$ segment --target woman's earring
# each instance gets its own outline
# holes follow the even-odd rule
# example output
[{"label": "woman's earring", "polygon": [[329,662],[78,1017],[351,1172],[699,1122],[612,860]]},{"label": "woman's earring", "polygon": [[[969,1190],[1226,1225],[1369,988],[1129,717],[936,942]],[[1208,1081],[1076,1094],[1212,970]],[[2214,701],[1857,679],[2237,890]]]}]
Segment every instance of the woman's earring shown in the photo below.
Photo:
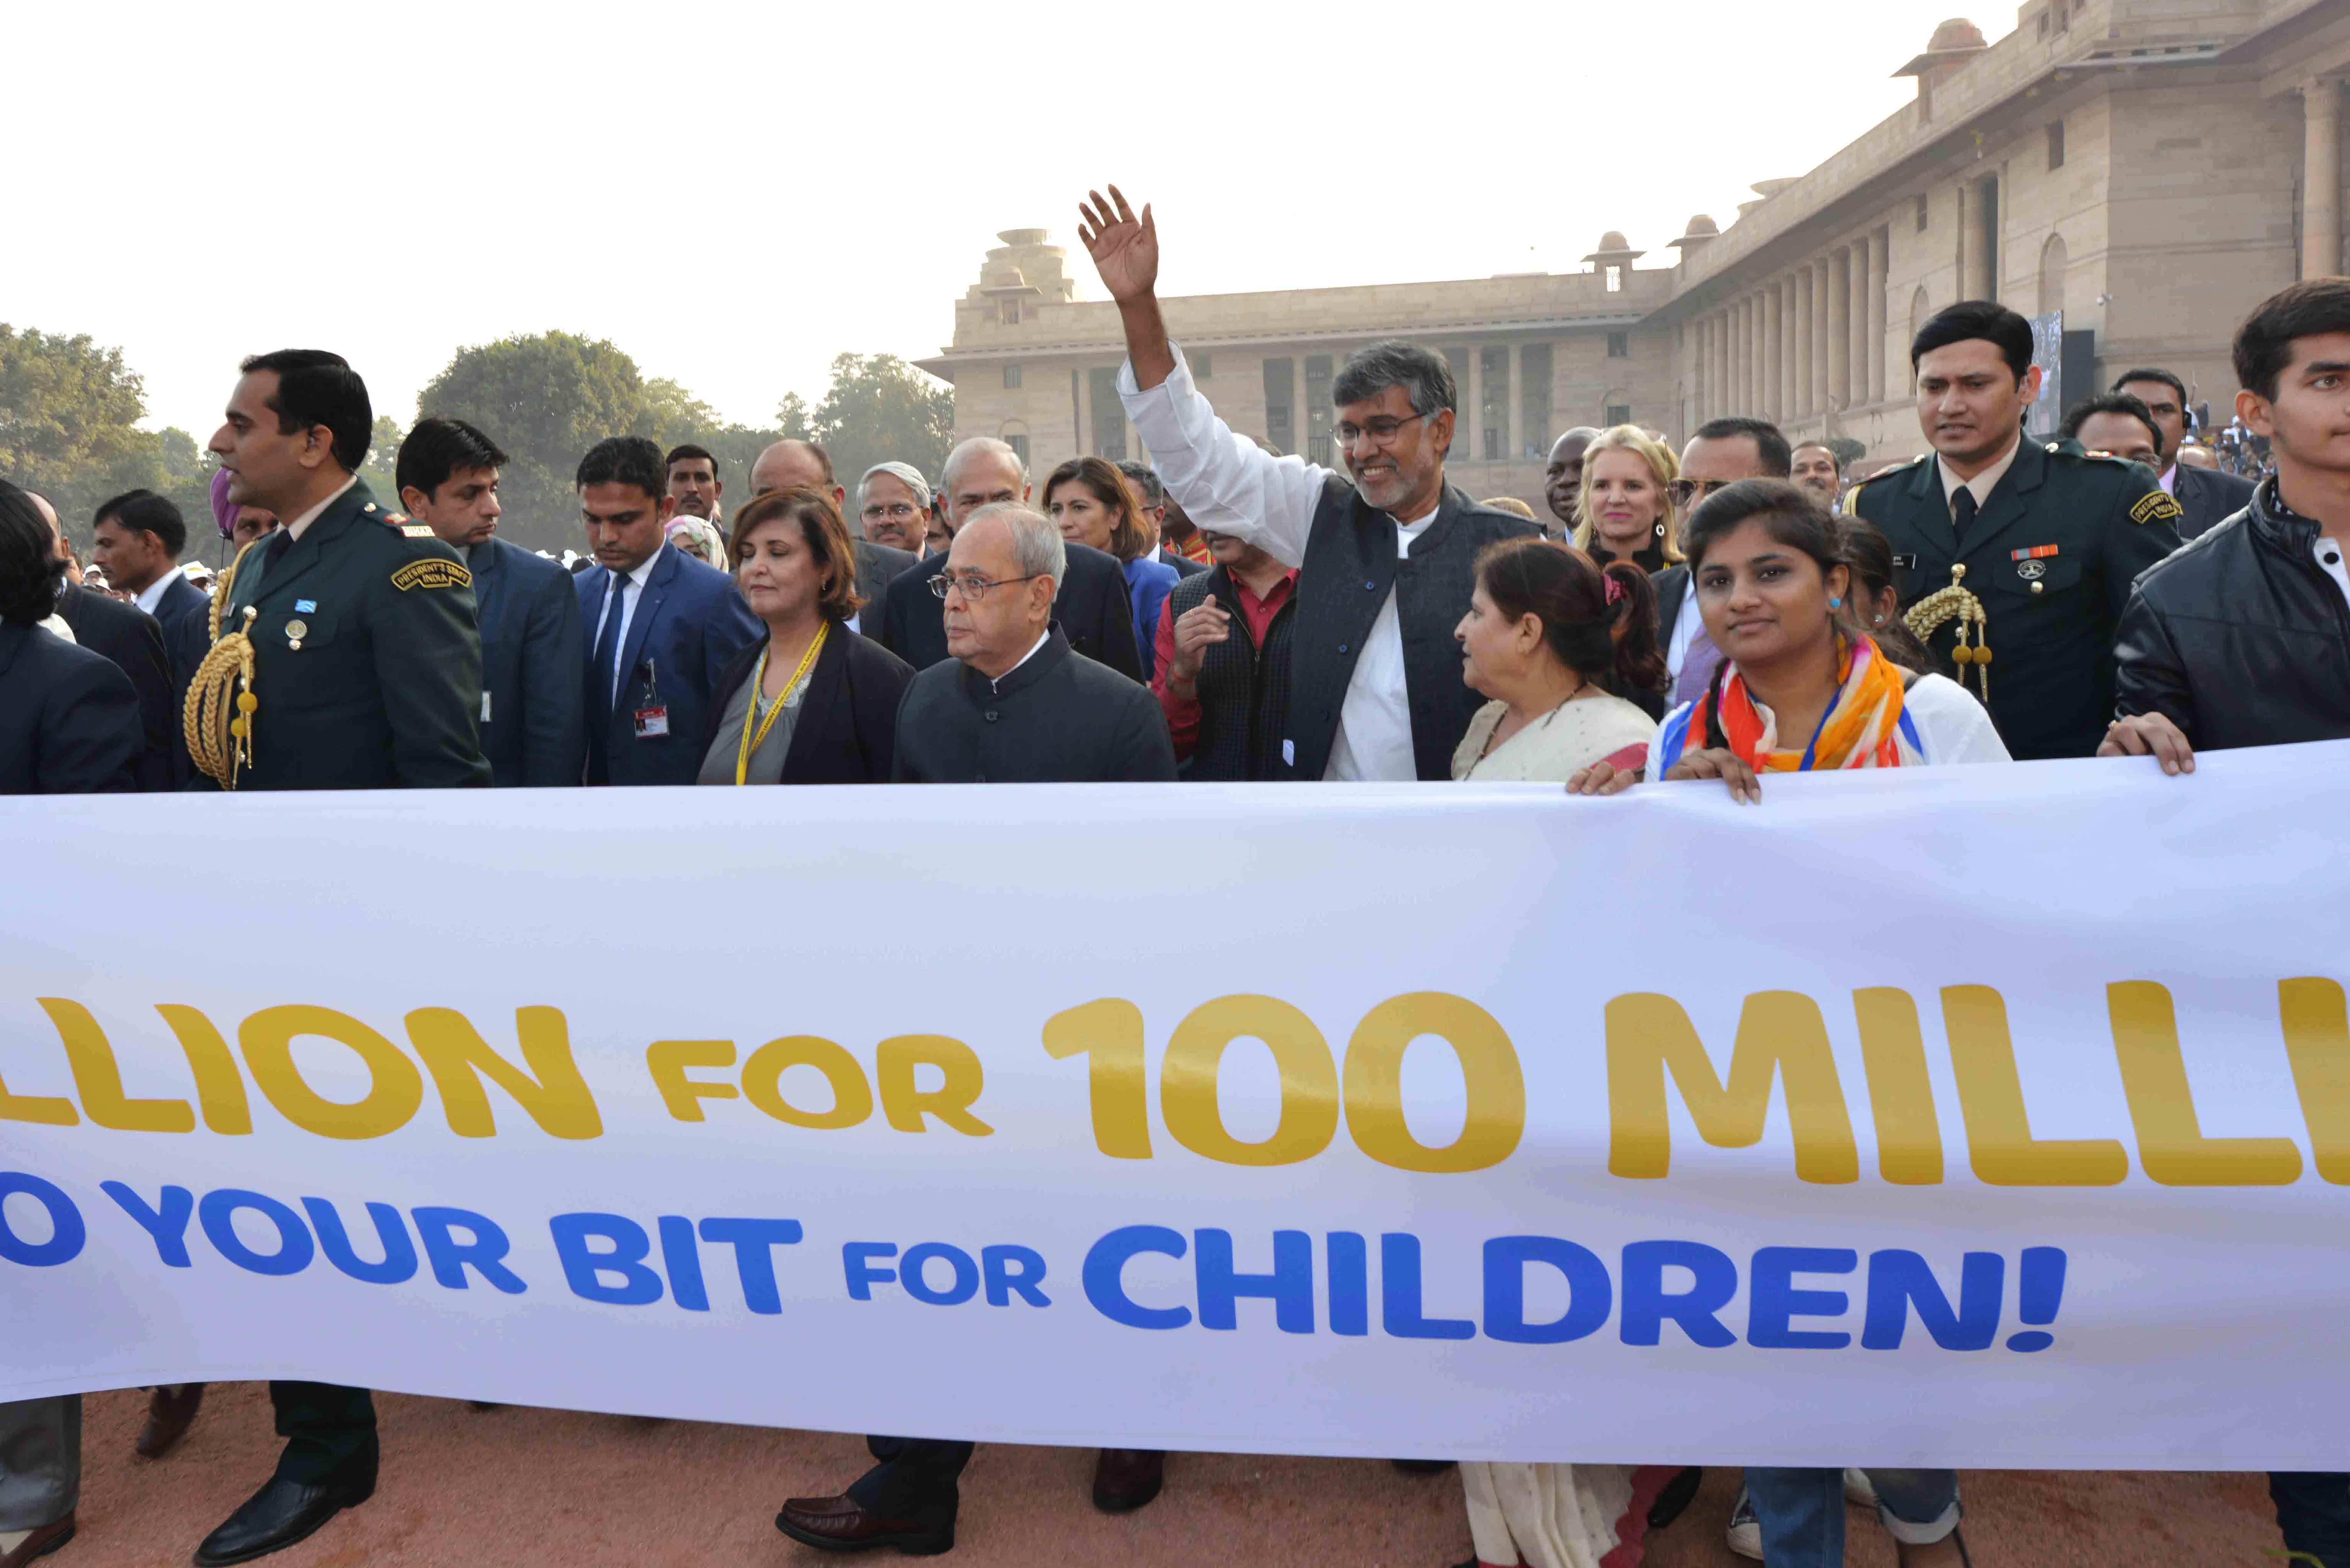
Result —
[{"label": "woman's earring", "polygon": [[1666,531],[1665,524],[1660,521],[1654,525],[1654,533],[1656,536],[1662,537]]},{"label": "woman's earring", "polygon": [[1831,597],[1828,602],[1830,609],[1841,608],[1842,600],[1840,597]]},{"label": "woman's earring", "polygon": [[1881,614],[1874,618],[1874,624],[1881,626],[1886,623],[1887,618]]}]

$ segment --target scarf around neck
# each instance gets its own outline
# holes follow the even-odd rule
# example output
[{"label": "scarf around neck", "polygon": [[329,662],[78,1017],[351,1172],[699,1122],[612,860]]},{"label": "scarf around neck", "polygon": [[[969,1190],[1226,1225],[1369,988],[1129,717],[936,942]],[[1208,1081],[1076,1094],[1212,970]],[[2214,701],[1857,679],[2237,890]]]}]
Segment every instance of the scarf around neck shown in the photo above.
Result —
[{"label": "scarf around neck", "polygon": [[[1814,771],[1920,765],[1926,760],[1902,721],[1905,691],[1900,671],[1887,660],[1871,639],[1862,635],[1844,643],[1838,661],[1839,690],[1810,743],[1797,751],[1783,747],[1772,711],[1754,700],[1734,662],[1725,660],[1719,691],[1720,727],[1730,750],[1757,772]],[[1708,698],[1699,698],[1689,717],[1688,734],[1701,737],[1708,732]]]}]

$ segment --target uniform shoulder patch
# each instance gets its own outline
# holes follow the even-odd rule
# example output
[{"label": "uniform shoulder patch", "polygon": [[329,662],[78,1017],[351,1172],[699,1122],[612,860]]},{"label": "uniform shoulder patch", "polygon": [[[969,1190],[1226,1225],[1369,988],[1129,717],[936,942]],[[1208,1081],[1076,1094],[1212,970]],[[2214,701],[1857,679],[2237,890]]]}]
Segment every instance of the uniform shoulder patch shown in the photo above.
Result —
[{"label": "uniform shoulder patch", "polygon": [[2184,517],[2183,510],[2170,494],[2158,489],[2144,495],[2132,506],[2129,515],[2134,523],[2141,525],[2158,519],[2175,523]]},{"label": "uniform shoulder patch", "polygon": [[380,520],[387,525],[396,529],[403,537],[411,538],[433,537],[432,530],[427,525],[415,522],[409,514],[394,512],[383,513]]},{"label": "uniform shoulder patch", "polygon": [[429,588],[469,587],[473,580],[466,567],[455,562],[434,557],[413,561],[394,571],[390,579],[393,586],[403,592],[419,587]]}]

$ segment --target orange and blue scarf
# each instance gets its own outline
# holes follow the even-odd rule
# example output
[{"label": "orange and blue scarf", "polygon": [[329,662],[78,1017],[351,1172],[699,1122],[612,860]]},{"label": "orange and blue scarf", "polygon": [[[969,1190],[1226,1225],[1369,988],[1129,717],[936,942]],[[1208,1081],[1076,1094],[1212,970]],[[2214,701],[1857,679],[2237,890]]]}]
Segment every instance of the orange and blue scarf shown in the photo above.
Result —
[{"label": "orange and blue scarf", "polygon": [[[1783,747],[1771,711],[1754,701],[1734,662],[1725,662],[1719,687],[1720,727],[1728,748],[1756,772],[1827,771],[1854,768],[1917,766],[1927,761],[1917,730],[1905,711],[1903,676],[1867,637],[1857,637],[1843,647],[1838,666],[1839,691],[1815,733],[1801,751]],[[1663,767],[1672,766],[1694,735],[1701,748],[1708,732],[1709,697],[1702,696],[1668,719],[1659,748]]]}]

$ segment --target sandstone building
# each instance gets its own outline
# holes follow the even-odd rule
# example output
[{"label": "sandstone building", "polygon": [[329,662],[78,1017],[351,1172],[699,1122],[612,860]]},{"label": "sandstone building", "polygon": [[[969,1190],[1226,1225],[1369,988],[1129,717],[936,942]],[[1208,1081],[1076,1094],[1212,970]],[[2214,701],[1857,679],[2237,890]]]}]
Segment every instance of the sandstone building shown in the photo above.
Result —
[{"label": "sandstone building", "polygon": [[[1932,311],[1960,298],[1991,296],[2031,317],[2056,315],[2099,387],[2134,363],[2173,368],[2224,421],[2235,390],[2227,343],[2249,307],[2287,281],[2341,271],[2345,235],[2342,78],[2350,72],[2350,0],[2027,0],[2012,33],[1988,46],[1973,24],[1953,19],[1895,74],[1916,78],[1917,99],[1800,179],[1764,180],[1726,226],[1700,215],[1653,249],[1675,254],[1670,266],[1636,266],[1648,252],[1611,231],[1575,273],[1169,298],[1166,316],[1219,411],[1238,429],[1329,463],[1330,379],[1347,351],[1382,337],[1406,337],[1444,352],[1461,386],[1452,472],[1470,493],[1540,499],[1542,458],[1560,429],[1631,420],[1679,438],[1708,417],[1734,412],[1772,416],[1794,437],[1850,436],[1877,459],[1924,450],[1908,395],[1908,340]],[[1000,434],[1040,465],[1082,452],[1140,457],[1112,385],[1123,344],[1113,306],[1082,301],[1068,259],[1042,229],[1007,230],[956,308],[952,345],[921,366],[955,385],[956,435]]]}]

